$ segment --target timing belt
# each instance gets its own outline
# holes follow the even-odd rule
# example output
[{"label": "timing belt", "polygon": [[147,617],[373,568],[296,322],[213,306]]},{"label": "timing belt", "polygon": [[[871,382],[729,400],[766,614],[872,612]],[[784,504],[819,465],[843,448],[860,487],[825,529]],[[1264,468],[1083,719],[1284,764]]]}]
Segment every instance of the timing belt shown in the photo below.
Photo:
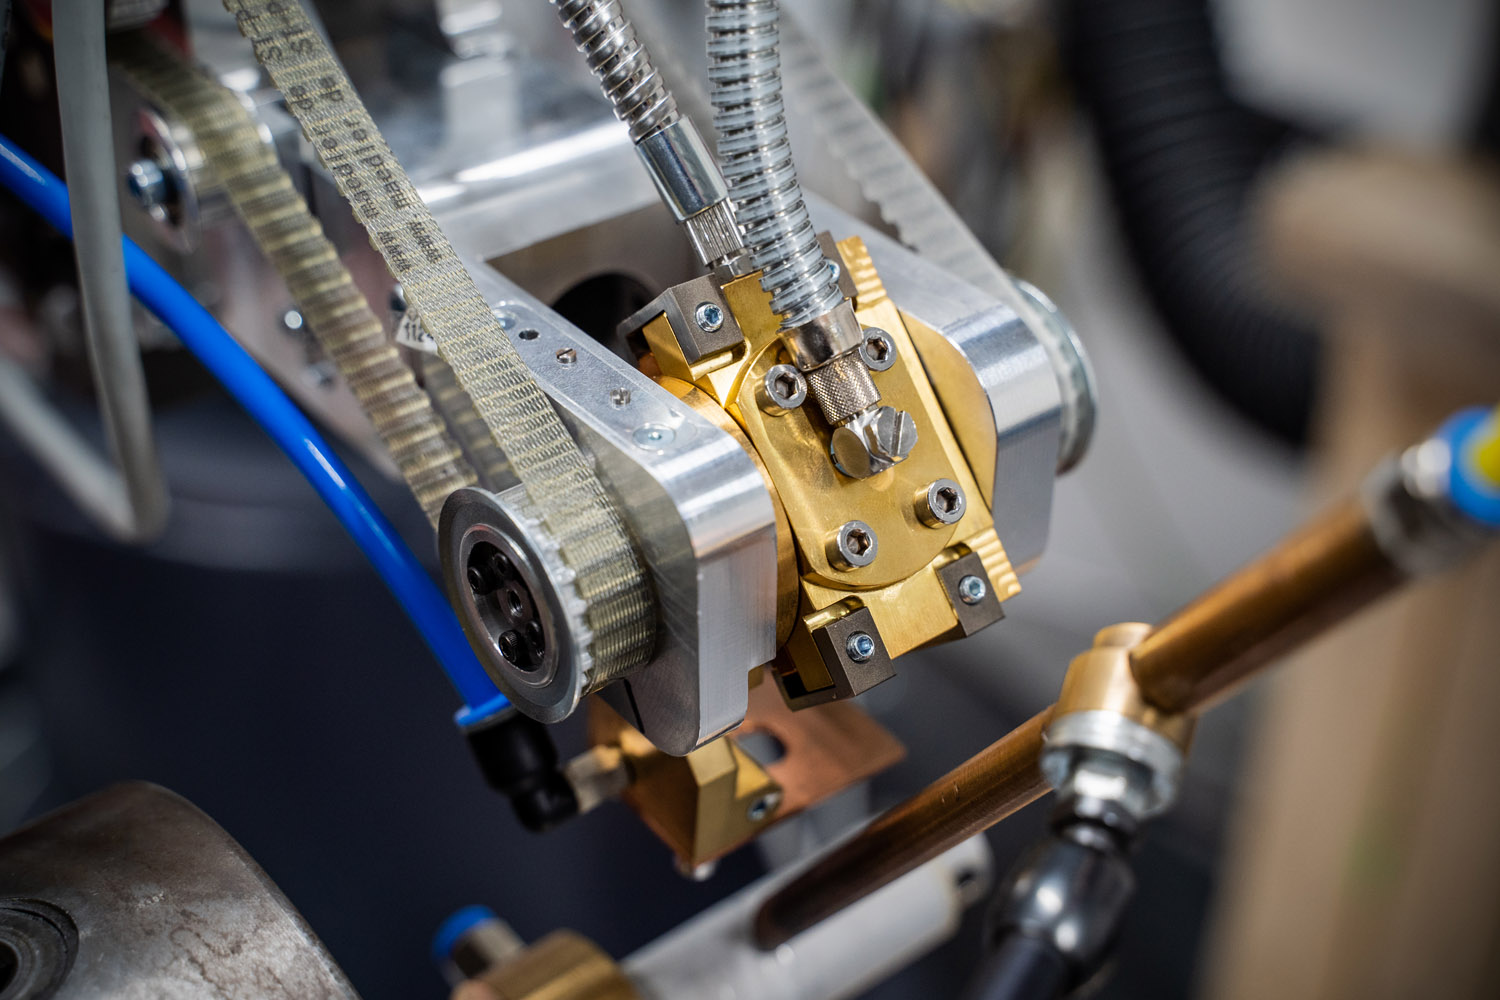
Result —
[{"label": "timing belt", "polygon": [[[223,0],[319,158],[396,280],[495,443],[504,453],[560,549],[582,599],[593,638],[591,652],[599,677],[619,676],[648,660],[654,639],[654,603],[643,565],[612,501],[507,336],[298,0]],[[250,219],[260,190],[248,187],[240,194],[252,207]]]},{"label": "timing belt", "polygon": [[288,288],[299,312],[362,406],[430,521],[435,525],[447,495],[475,481],[474,472],[414,378],[273,151],[261,137],[253,119],[235,95],[141,33],[119,37],[111,46],[111,60],[154,102],[189,128],[213,175]]}]

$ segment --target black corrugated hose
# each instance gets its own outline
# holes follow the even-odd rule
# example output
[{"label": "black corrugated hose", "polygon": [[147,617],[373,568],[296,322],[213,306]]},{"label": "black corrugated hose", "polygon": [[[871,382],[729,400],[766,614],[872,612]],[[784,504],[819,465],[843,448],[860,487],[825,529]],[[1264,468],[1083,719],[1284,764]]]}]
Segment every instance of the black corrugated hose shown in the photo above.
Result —
[{"label": "black corrugated hose", "polygon": [[1255,257],[1248,208],[1253,187],[1266,168],[1306,137],[1285,123],[1247,107],[1229,92],[1207,0],[1066,0],[1063,47],[1075,88],[1091,119],[1123,232],[1155,309],[1190,363],[1233,408],[1278,438],[1297,445],[1305,440],[1316,388],[1321,345],[1315,330],[1283,313],[1263,288]]}]

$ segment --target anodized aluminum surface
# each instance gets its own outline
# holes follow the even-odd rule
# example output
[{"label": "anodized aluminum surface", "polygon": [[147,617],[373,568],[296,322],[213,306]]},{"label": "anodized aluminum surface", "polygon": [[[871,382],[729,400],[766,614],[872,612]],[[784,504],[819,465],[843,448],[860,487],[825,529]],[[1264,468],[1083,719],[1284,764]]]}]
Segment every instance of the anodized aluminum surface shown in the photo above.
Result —
[{"label": "anodized aluminum surface", "polygon": [[[748,671],[775,656],[776,547],[773,504],[759,470],[738,442],[500,274],[471,258],[467,262],[481,291],[507,324],[513,343],[614,496],[649,567],[659,610],[657,648],[653,661],[639,673],[605,689],[606,700],[664,751],[681,756],[742,722],[748,703]],[[559,352],[573,351],[567,364],[559,361]]]},{"label": "anodized aluminum surface", "polygon": [[[1048,536],[1061,430],[1061,396],[1058,379],[1045,348],[1018,313],[929,262],[874,227],[843,212],[822,199],[809,195],[808,202],[816,227],[830,230],[837,240],[853,234],[863,238],[890,297],[901,309],[935,329],[969,364],[989,401],[997,439],[992,510],[996,529],[1010,559],[1018,571],[1030,570],[1042,553]],[[941,382],[933,384],[941,401],[946,393]]]}]

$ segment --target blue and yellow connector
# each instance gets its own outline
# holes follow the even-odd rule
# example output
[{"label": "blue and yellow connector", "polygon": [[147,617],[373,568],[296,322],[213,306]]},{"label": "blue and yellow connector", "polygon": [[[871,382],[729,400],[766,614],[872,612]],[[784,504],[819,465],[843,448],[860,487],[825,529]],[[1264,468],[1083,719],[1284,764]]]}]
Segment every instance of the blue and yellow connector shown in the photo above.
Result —
[{"label": "blue and yellow connector", "polygon": [[1449,420],[1439,432],[1438,437],[1447,442],[1451,450],[1449,493],[1453,505],[1466,516],[1490,528],[1500,529],[1500,406],[1490,410],[1477,407],[1459,413]]}]

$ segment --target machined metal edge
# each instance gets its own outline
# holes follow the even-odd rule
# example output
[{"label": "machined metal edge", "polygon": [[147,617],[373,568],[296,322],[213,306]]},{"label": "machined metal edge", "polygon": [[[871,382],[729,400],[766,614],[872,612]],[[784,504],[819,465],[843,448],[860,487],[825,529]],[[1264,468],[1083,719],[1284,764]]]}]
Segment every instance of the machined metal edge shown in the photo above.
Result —
[{"label": "machined metal edge", "polygon": [[752,459],[735,440],[493,269],[471,258],[465,261],[483,295],[500,315],[513,343],[614,497],[651,573],[659,608],[657,649],[649,665],[603,691],[605,699],[664,752],[681,756],[742,722],[747,707],[749,670],[774,657],[777,571],[774,511],[770,495]]},{"label": "machined metal edge", "polygon": [[[908,314],[931,327],[966,365],[952,365],[953,371],[971,369],[990,407],[995,429],[993,491],[983,498],[992,510],[997,531],[1017,572],[1029,570],[1041,555],[1047,541],[1062,432],[1062,402],[1057,373],[1038,336],[1015,310],[965,283],[869,225],[808,192],[808,204],[818,228],[863,238],[890,298]],[[949,414],[962,411],[967,388],[951,383],[952,374],[938,375],[930,358],[924,358],[940,403]],[[959,436],[966,453],[974,445]]]}]

